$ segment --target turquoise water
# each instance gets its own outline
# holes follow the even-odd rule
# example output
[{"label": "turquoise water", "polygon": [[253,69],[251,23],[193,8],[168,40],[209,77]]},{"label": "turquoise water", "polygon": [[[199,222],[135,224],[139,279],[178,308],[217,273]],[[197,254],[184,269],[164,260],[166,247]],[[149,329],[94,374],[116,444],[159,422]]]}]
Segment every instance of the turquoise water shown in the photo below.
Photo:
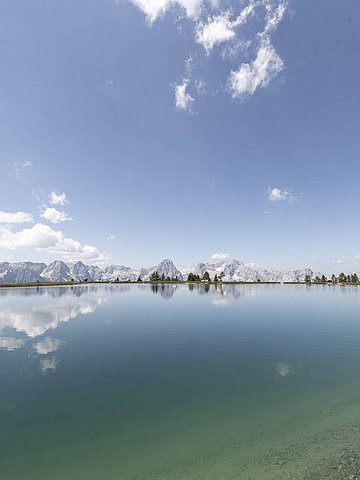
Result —
[{"label": "turquoise water", "polygon": [[223,479],[331,479],[356,477],[360,471],[360,293],[359,287],[285,285],[230,285],[217,288],[181,285],[86,285],[66,287],[0,289],[0,473],[3,480],[68,480]]}]

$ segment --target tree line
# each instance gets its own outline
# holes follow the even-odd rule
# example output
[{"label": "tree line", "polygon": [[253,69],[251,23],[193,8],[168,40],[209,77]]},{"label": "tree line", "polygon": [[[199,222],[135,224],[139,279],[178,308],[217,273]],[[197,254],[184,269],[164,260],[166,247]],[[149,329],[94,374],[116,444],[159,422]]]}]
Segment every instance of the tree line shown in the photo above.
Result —
[{"label": "tree line", "polygon": [[317,274],[313,280],[310,276],[311,275],[306,275],[305,278],[305,283],[334,283],[332,284],[340,283],[344,283],[355,284],[359,283],[359,278],[357,274],[357,273],[346,274],[342,272],[337,276],[333,274],[328,278],[324,275],[323,274],[320,278]]}]

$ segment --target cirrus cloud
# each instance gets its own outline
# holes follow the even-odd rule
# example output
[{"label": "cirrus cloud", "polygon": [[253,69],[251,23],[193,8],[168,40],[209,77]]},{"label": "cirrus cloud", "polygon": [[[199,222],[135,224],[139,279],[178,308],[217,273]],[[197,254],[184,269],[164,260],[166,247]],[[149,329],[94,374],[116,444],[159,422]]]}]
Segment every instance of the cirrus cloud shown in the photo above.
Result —
[{"label": "cirrus cloud", "polygon": [[228,253],[218,252],[220,253],[214,253],[211,257],[212,259],[217,260],[226,260],[230,258],[230,254]]}]

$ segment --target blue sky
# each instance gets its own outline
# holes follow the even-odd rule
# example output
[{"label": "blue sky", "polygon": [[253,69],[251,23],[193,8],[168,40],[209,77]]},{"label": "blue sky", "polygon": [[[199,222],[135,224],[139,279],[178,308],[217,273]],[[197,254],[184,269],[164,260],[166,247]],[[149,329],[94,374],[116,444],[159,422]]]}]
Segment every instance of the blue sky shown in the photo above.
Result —
[{"label": "blue sky", "polygon": [[199,0],[79,0],[45,1],[3,0],[0,6],[2,25],[0,33],[0,156],[2,180],[0,194],[0,254],[2,260],[25,260],[80,259],[90,263],[118,263],[134,266],[154,265],[167,256],[181,266],[209,260],[216,253],[225,253],[244,261],[253,261],[264,267],[291,268],[308,266],[329,272],[359,270],[359,162],[360,6],[357,0],[341,3],[333,1],[264,0],[207,2]]}]

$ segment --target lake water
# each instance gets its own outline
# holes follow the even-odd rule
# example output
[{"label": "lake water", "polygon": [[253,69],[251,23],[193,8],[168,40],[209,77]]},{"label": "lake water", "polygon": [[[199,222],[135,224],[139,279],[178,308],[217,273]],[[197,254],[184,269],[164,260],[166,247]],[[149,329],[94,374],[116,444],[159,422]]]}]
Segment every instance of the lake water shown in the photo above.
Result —
[{"label": "lake water", "polygon": [[176,480],[341,479],[356,478],[360,473],[360,287],[285,285],[233,285],[214,287],[179,285],[84,285],[64,287],[0,289],[0,478],[6,480]]}]

